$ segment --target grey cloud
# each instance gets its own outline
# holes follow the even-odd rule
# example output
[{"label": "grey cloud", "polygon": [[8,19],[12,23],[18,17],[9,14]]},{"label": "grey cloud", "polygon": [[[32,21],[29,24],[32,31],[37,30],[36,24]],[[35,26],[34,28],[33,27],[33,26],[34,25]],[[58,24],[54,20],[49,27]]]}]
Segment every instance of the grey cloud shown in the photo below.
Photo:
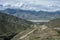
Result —
[{"label": "grey cloud", "polygon": [[[23,9],[26,9],[27,7],[28,11],[30,6],[30,10],[48,10],[46,11],[51,10],[59,10],[60,8],[60,0],[0,0],[0,4],[8,6],[6,5],[10,5],[14,7],[16,6],[16,8],[20,7],[21,9],[21,6],[24,6]],[[25,8],[25,6],[26,6],[26,7]]]}]

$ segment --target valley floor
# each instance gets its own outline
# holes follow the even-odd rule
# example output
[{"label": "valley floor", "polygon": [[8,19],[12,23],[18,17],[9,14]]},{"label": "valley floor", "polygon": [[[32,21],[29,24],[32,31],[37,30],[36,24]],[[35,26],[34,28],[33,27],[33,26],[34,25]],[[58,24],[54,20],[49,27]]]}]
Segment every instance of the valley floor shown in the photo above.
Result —
[{"label": "valley floor", "polygon": [[20,33],[10,40],[60,40],[60,36],[58,36],[58,33],[54,30],[51,28],[46,27],[48,26],[43,25],[42,26],[36,27],[34,28],[36,29],[28,30],[27,32],[27,29],[24,33],[24,31]]},{"label": "valley floor", "polygon": [[11,39],[12,40],[60,40],[60,36],[58,34],[54,29],[50,28],[46,27],[48,26],[42,25],[38,27],[33,28],[35,29],[30,30],[26,30],[20,33]]}]

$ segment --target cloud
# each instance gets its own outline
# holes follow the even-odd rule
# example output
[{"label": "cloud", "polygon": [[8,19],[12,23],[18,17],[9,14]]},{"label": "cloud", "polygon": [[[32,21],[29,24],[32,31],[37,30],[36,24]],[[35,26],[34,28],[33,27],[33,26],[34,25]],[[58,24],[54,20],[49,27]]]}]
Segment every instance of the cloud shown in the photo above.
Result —
[{"label": "cloud", "polygon": [[18,8],[30,10],[40,10],[51,11],[60,10],[60,0],[0,0],[0,4],[2,4],[4,6],[9,6],[9,5],[14,8]]}]

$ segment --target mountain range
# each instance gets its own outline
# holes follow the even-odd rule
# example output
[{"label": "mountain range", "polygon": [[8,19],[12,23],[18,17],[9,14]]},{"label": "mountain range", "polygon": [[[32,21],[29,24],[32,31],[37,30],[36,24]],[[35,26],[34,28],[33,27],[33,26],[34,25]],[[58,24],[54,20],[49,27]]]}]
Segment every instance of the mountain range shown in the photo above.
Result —
[{"label": "mountain range", "polygon": [[18,9],[8,8],[4,10],[0,10],[0,11],[8,14],[13,15],[20,18],[28,20],[38,20],[42,19],[45,20],[43,19],[48,20],[55,19],[56,18],[60,18],[60,11],[51,12],[45,11],[38,11],[26,10]]}]

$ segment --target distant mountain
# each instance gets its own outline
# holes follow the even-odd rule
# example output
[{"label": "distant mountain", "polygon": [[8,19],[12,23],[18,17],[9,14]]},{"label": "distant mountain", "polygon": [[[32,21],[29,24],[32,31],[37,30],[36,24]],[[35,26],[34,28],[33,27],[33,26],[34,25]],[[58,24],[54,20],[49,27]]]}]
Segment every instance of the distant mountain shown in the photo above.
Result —
[{"label": "distant mountain", "polygon": [[33,23],[22,19],[18,18],[14,16],[3,13],[0,12],[0,35],[8,35],[15,34],[27,29],[27,28],[31,28],[31,25],[33,25]]},{"label": "distant mountain", "polygon": [[18,10],[7,8],[9,9],[5,9],[4,12],[11,14],[17,13],[15,12]]},{"label": "distant mountain", "polygon": [[3,7],[3,5],[0,5],[0,7]]},{"label": "distant mountain", "polygon": [[50,20],[51,19],[60,18],[60,11],[51,12],[45,11],[34,11],[28,10],[16,9],[8,8],[2,11],[3,12],[19,17],[20,18],[21,18],[29,20],[35,20],[46,19],[46,20],[49,19]]}]

